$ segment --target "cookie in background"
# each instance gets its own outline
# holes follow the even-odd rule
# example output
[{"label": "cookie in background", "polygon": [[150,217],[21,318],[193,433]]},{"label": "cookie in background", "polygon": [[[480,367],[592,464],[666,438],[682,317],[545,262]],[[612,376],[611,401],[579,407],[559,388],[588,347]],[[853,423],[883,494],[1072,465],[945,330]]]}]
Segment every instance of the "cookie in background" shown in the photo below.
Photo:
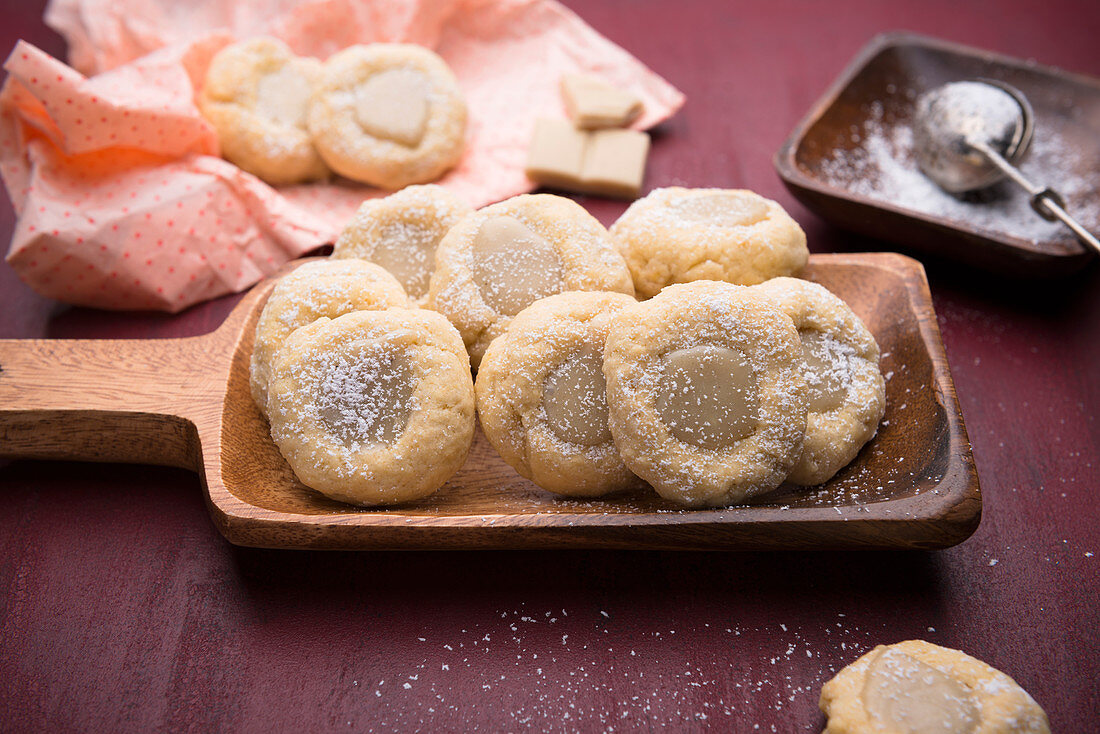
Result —
[{"label": "cookie in background", "polygon": [[441,239],[461,218],[473,212],[469,205],[440,185],[429,184],[409,186],[385,198],[368,200],[361,205],[352,221],[345,227],[335,244],[332,255],[334,259],[358,258],[378,264],[395,276],[415,303],[421,306],[426,305],[430,278],[435,268],[435,253]]},{"label": "cookie in background", "polygon": [[608,230],[630,268],[638,297],[652,297],[667,285],[702,280],[716,280],[742,285],[753,285],[775,277],[797,275],[808,262],[809,253],[804,231],[778,203],[747,190],[672,187],[652,190],[645,198],[635,201]]},{"label": "cookie in background", "polygon": [[331,56],[324,64],[320,81],[309,106],[308,129],[322,158],[335,172],[354,180],[393,190],[406,186],[434,181],[458,162],[464,152],[467,115],[466,103],[453,72],[437,53],[415,44],[381,44],[353,45]]},{"label": "cookie in background", "polygon": [[321,80],[322,66],[317,59],[295,56],[286,44],[276,38],[260,37],[229,45],[214,56],[208,68],[205,83],[199,96],[199,106],[203,114],[216,129],[223,157],[274,186],[327,178],[330,172],[315,148],[306,124],[310,98]]},{"label": "cookie in background", "polygon": [[445,315],[462,335],[476,369],[491,341],[503,333],[511,319],[536,300],[565,291],[610,291],[634,295],[630,274],[602,224],[574,201],[549,194],[521,195],[466,215],[444,237],[437,250],[435,271],[431,276],[428,307]]}]

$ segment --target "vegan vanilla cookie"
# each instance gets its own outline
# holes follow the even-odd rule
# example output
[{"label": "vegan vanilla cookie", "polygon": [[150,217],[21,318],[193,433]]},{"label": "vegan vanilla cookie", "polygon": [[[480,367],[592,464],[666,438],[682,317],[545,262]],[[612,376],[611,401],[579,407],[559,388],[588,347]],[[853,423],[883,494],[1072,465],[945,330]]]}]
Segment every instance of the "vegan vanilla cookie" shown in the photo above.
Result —
[{"label": "vegan vanilla cookie", "polygon": [[311,96],[320,79],[322,65],[316,59],[296,57],[283,42],[273,38],[257,38],[227,46],[212,58],[199,100],[201,111],[217,131],[223,156],[242,169],[272,184],[278,185],[325,178],[330,172],[313,145],[306,123],[307,111]]},{"label": "vegan vanilla cookie", "polygon": [[473,211],[469,205],[441,186],[429,184],[420,186],[409,186],[385,198],[367,200],[361,205],[354,218],[343,231],[334,246],[333,258],[359,258],[381,265],[398,279],[410,297],[421,306],[426,302],[430,277],[435,265],[435,252],[440,240],[459,219]]},{"label": "vegan vanilla cookie", "polygon": [[874,435],[885,411],[885,382],[879,367],[879,348],[872,334],[846,303],[820,285],[799,279],[780,277],[751,288],[772,300],[777,307],[792,319],[798,331],[804,358],[808,400],[807,429],[802,451],[788,478],[793,483],[807,486],[825,483],[853,459],[859,451]]},{"label": "vegan vanilla cookie", "polygon": [[457,332],[441,315],[420,309],[394,308],[382,311],[358,311],[332,319],[322,318],[293,332],[274,360],[269,389],[269,415],[272,438],[301,482],[333,499],[359,505],[387,505],[415,500],[434,493],[463,465],[473,439],[475,402],[468,358]]},{"label": "vegan vanilla cookie", "polygon": [[322,317],[333,318],[355,311],[409,306],[405,292],[395,278],[379,266],[356,260],[318,260],[301,265],[281,278],[272,291],[257,322],[250,371],[251,391],[256,404],[267,415],[269,374],[276,355],[293,331]]},{"label": "vegan vanilla cookie", "polygon": [[511,319],[534,301],[565,291],[611,291],[634,295],[630,273],[599,222],[574,201],[549,194],[521,195],[479,210],[461,219],[442,239],[436,253],[436,269],[431,277],[428,306],[446,315],[462,335],[476,368],[490,342],[504,331]]},{"label": "vegan vanilla cookie", "polygon": [[490,345],[482,361],[475,386],[481,427],[491,444],[508,464],[546,490],[568,496],[599,496],[638,484],[637,478],[624,466],[610,433],[603,366],[604,343],[612,315],[636,303],[632,297],[619,293],[574,291],[547,297],[524,309]]},{"label": "vegan vanilla cookie", "polygon": [[983,662],[959,651],[916,639],[887,646],[880,645],[843,669],[822,688],[819,705],[828,720],[823,734],[1049,734],[1050,730],[1046,715],[1033,698],[1010,677]]},{"label": "vegan vanilla cookie", "polygon": [[653,296],[669,284],[706,280],[715,280],[744,285],[752,285],[774,277],[798,274],[809,259],[805,233],[779,204],[747,190],[671,188],[654,189],[644,198],[634,202],[609,230],[630,268],[639,297]]},{"label": "vegan vanilla cookie", "polygon": [[765,299],[742,287],[710,280],[668,287],[656,297],[622,310],[613,317],[605,347],[604,364],[611,431],[626,466],[652,485],[662,497],[689,507],[724,506],[742,502],[774,489],[784,480],[799,454],[806,426],[806,386],[802,371],[802,350],[793,321]]},{"label": "vegan vanilla cookie", "polygon": [[334,171],[355,180],[390,189],[433,181],[457,163],[464,150],[467,108],[455,77],[443,59],[427,48],[411,44],[382,43],[352,46],[331,56],[325,63],[322,78],[310,105],[307,124],[319,154]]}]

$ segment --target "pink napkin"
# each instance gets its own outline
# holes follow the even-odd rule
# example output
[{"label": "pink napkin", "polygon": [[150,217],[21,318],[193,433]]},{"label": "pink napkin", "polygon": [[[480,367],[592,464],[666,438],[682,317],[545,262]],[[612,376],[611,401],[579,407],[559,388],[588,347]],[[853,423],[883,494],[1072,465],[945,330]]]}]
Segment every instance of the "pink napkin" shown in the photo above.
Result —
[{"label": "pink napkin", "polygon": [[459,165],[439,182],[478,207],[534,188],[523,172],[527,144],[535,118],[564,115],[557,82],[564,72],[591,71],[643,97],[646,112],[634,127],[647,128],[670,116],[682,105],[684,95],[552,0],[211,0],[53,0],[46,20],[68,38],[73,69],[21,41],[4,64],[9,76],[0,94],[0,172],[19,216],[7,260],[25,282],[41,294],[67,302],[104,308],[177,311],[197,302],[247,288],[286,261],[333,240],[364,199],[384,192],[346,182],[273,188],[218,157],[217,137],[193,103],[212,55],[231,40],[264,34],[283,38],[297,53],[324,58],[347,45],[380,41],[416,42],[435,48],[455,71],[470,108],[467,151]]}]

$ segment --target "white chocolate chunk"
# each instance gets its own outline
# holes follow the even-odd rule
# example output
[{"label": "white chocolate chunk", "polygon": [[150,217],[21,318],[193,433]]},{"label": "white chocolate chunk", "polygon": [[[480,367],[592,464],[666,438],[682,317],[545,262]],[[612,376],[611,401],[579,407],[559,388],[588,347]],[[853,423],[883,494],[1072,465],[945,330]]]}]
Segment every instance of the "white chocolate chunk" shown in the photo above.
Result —
[{"label": "white chocolate chunk", "polygon": [[537,120],[529,150],[526,171],[528,177],[540,184],[571,191],[623,198],[635,198],[640,192],[644,176],[650,141],[647,133],[622,129],[599,130],[592,132],[579,131],[565,120]]},{"label": "white chocolate chunk", "polygon": [[679,217],[692,223],[701,223],[721,227],[751,226],[765,219],[769,213],[764,199],[757,196],[747,196],[732,192],[717,192],[713,193],[685,197],[675,202],[672,207]]},{"label": "white chocolate chunk", "polygon": [[588,192],[623,198],[636,198],[641,190],[650,142],[649,136],[645,133],[626,129],[608,129],[590,133],[581,175],[582,184]]},{"label": "white chocolate chunk", "polygon": [[350,447],[392,443],[404,430],[410,416],[414,381],[407,359],[401,353],[359,360],[336,368],[330,368],[318,381],[313,398],[330,433]]},{"label": "white chocolate chunk", "polygon": [[536,121],[533,137],[528,152],[526,173],[532,180],[551,187],[566,189],[577,185],[584,159],[587,135],[574,128],[568,121],[544,118]]},{"label": "white chocolate chunk", "polygon": [[371,76],[356,89],[356,116],[361,127],[372,136],[389,140],[411,147],[417,146],[423,137],[428,117],[428,81],[422,73],[415,70],[398,68],[385,70]]},{"label": "white chocolate chunk", "polygon": [[806,365],[805,377],[808,391],[808,408],[810,412],[824,413],[833,410],[843,403],[847,395],[847,387],[851,380],[851,373],[848,357],[842,349],[843,345],[834,338],[820,331],[805,329],[799,332],[804,360]]},{"label": "white chocolate chunk", "polygon": [[577,354],[553,370],[547,378],[543,389],[543,405],[549,425],[555,434],[564,441],[584,446],[595,446],[604,444],[612,440],[608,422],[608,408],[606,398],[606,384],[602,369],[602,353],[591,349]]},{"label": "white chocolate chunk", "polygon": [[623,127],[629,124],[641,114],[643,108],[642,101],[633,94],[612,86],[600,79],[589,75],[570,74],[561,77],[561,91],[568,114],[577,128],[588,129]]},{"label": "white chocolate chunk", "polygon": [[472,275],[486,304],[499,314],[514,316],[536,300],[561,292],[563,285],[563,267],[559,254],[552,244],[512,216],[494,216],[485,219],[474,238],[472,258]]},{"label": "white chocolate chunk", "polygon": [[672,351],[664,357],[663,379],[658,391],[657,408],[662,420],[677,439],[707,449],[721,449],[752,434],[756,429],[759,417],[759,401],[757,380],[751,364],[740,350],[721,346],[703,345]]},{"label": "white chocolate chunk", "polygon": [[312,90],[309,80],[290,64],[286,64],[277,71],[263,75],[257,83],[255,108],[258,114],[279,124],[290,127],[305,128],[307,110]]},{"label": "white chocolate chunk", "polygon": [[885,649],[869,666],[862,694],[864,707],[873,720],[901,734],[967,734],[976,728],[979,714],[970,690],[952,677],[898,650]]}]

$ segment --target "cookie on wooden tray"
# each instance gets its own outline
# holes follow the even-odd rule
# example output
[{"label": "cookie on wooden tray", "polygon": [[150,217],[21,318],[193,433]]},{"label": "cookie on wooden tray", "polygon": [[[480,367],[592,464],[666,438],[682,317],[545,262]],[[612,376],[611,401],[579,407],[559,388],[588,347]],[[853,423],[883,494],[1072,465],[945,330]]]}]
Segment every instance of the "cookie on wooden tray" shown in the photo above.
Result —
[{"label": "cookie on wooden tray", "polygon": [[609,291],[634,294],[629,271],[599,222],[574,201],[549,194],[521,195],[476,211],[460,220],[440,242],[436,255],[436,269],[431,278],[428,306],[447,316],[462,335],[476,368],[490,342],[504,331],[511,319],[534,301],[568,290]]},{"label": "cookie on wooden tray", "polygon": [[309,107],[308,126],[320,155],[334,171],[355,180],[390,189],[433,181],[458,162],[465,147],[467,107],[455,77],[443,59],[428,49],[414,44],[376,44],[352,46],[335,54],[325,62],[322,79]]},{"label": "cookie on wooden tray", "polygon": [[504,460],[521,474],[545,489],[564,496],[595,497],[638,485],[640,481],[624,466],[609,430],[605,382],[602,370],[604,343],[612,315],[636,303],[632,297],[619,293],[575,291],[551,296],[534,303],[515,316],[503,334],[491,343],[481,363],[475,386],[480,422],[486,437]]},{"label": "cookie on wooden tray", "polygon": [[796,275],[809,261],[805,233],[779,204],[748,190],[670,188],[654,189],[644,198],[634,202],[609,230],[630,268],[639,297],[653,296],[667,285],[702,280],[715,280],[750,286],[774,277]]},{"label": "cookie on wooden tray", "polygon": [[885,382],[879,367],[879,348],[872,334],[846,303],[820,285],[799,279],[782,277],[751,287],[772,300],[778,308],[792,319],[798,331],[806,367],[804,372],[808,393],[807,429],[802,451],[788,478],[791,483],[807,486],[825,483],[853,459],[859,451],[875,434],[885,411]]},{"label": "cookie on wooden tray", "polygon": [[323,317],[334,318],[353,311],[386,309],[392,307],[409,307],[409,302],[403,289],[392,275],[379,266],[359,260],[319,260],[304,264],[282,277],[272,291],[257,322],[250,371],[250,384],[253,397],[260,410],[267,414],[269,379],[275,357],[293,331]]},{"label": "cookie on wooden tray", "polygon": [[407,187],[385,198],[367,200],[360,207],[352,221],[345,228],[335,244],[332,258],[357,258],[373,262],[385,268],[399,280],[411,299],[422,305],[426,303],[430,276],[435,266],[435,252],[440,240],[460,218],[474,211],[469,205],[441,186],[429,184]]},{"label": "cookie on wooden tray", "polygon": [[742,287],[713,281],[669,286],[657,296],[616,313],[607,338],[604,364],[611,431],[626,466],[652,485],[662,497],[688,507],[723,506],[743,502],[775,488],[784,480],[799,454],[806,426],[806,387],[802,372],[802,350],[793,321],[765,299]]},{"label": "cookie on wooden tray", "polygon": [[983,662],[959,651],[916,639],[887,646],[879,646],[843,669],[822,688],[819,705],[828,720],[823,734],[1049,734],[1050,730],[1046,715],[1033,698],[1010,677]]},{"label": "cookie on wooden tray", "polygon": [[393,308],[383,311],[359,311],[331,319],[323,318],[293,332],[273,364],[269,392],[269,413],[272,438],[301,482],[333,499],[359,505],[387,505],[415,500],[434,493],[463,465],[473,439],[475,402],[468,358],[458,333],[440,314],[420,309]]},{"label": "cookie on wooden tray", "polygon": [[321,63],[315,59],[295,56],[283,42],[273,38],[256,38],[224,47],[211,61],[199,100],[200,109],[217,131],[223,156],[242,169],[272,184],[279,185],[326,178],[330,171],[315,148],[306,125],[309,100],[321,77]]}]

